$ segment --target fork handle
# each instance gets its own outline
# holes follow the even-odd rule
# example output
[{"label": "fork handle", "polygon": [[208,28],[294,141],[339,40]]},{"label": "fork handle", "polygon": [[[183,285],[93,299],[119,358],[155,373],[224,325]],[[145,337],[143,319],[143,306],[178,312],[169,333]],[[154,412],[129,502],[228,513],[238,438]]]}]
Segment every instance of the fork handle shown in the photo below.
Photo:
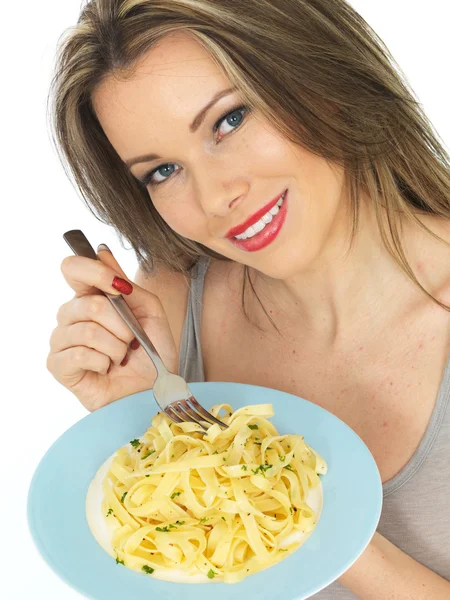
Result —
[{"label": "fork handle", "polygon": [[[99,290],[99,292],[107,297],[115,309],[120,315],[138,340],[153,363],[157,371],[158,376],[168,372],[163,362],[156,349],[150,340],[128,305],[122,295],[112,295]],[[97,260],[100,260],[93,248],[81,230],[72,230],[65,233],[63,237],[69,246],[76,255]]]}]

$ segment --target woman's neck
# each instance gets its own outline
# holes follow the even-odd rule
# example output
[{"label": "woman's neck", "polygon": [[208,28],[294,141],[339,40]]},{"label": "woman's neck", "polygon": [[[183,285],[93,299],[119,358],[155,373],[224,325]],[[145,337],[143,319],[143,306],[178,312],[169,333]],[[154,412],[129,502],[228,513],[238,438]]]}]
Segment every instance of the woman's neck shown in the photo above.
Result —
[{"label": "woman's neck", "polygon": [[[328,245],[314,263],[306,270],[294,274],[285,280],[270,279],[260,273],[254,278],[255,288],[264,305],[268,302],[275,322],[282,329],[289,330],[299,324],[303,332],[313,336],[326,346],[331,347],[362,330],[369,331],[371,327],[388,326],[389,321],[408,310],[408,306],[428,300],[426,295],[406,274],[391,255],[383,243],[375,216],[370,209],[360,211],[358,231],[350,248],[348,243],[349,236],[342,232],[336,236],[337,242]],[[450,271],[450,250],[443,243],[436,240],[414,223],[408,222],[402,226],[402,242],[407,260],[420,282],[432,293],[438,293],[449,279]],[[448,268],[436,269],[439,254],[443,257],[446,252]],[[436,233],[449,237],[449,225],[447,222],[442,230]],[[429,217],[427,225],[436,229],[435,219]]]}]

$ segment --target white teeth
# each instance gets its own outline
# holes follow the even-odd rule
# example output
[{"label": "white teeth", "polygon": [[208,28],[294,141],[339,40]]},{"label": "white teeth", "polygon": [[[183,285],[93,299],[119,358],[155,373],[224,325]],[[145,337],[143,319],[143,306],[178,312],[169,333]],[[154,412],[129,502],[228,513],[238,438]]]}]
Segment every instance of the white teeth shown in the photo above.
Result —
[{"label": "white teeth", "polygon": [[252,237],[264,229],[267,224],[271,222],[274,216],[279,213],[279,207],[282,205],[285,195],[284,193],[283,195],[274,207],[269,211],[257,222],[251,226],[242,234],[236,236],[235,235],[236,239],[243,240]]},{"label": "white teeth", "polygon": [[258,233],[264,229],[265,225],[265,223],[261,220],[254,224],[252,227],[254,229],[256,233]]},{"label": "white teeth", "polygon": [[253,237],[256,233],[256,232],[253,226],[251,226],[242,234],[246,236],[246,238]]},{"label": "white teeth", "polygon": [[279,207],[280,206],[276,205],[269,211],[274,217],[279,211]]}]

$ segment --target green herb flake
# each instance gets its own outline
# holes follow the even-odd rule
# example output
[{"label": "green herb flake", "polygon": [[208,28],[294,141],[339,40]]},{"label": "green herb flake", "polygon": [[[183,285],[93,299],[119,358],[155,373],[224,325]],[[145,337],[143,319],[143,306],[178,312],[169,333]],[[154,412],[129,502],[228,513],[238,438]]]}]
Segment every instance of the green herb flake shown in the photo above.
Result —
[{"label": "green herb flake", "polygon": [[289,509],[291,515],[292,513],[293,515],[293,510],[291,506]]},{"label": "green herb flake", "polygon": [[154,453],[155,453],[155,450],[153,449],[151,449],[146,455],[142,457],[142,460],[145,460],[146,459]]},{"label": "green herb flake", "polygon": [[248,469],[246,465],[242,465],[241,468],[241,470],[245,471],[249,470]]},{"label": "green herb flake", "polygon": [[179,521],[177,520],[175,524],[179,526],[186,524],[185,523],[185,521]]},{"label": "green herb flake", "polygon": [[248,427],[252,430],[260,429],[259,428],[257,424],[256,424],[249,424]]},{"label": "green herb flake", "polygon": [[152,574],[154,572],[154,568],[153,568],[149,566],[145,565],[142,567],[142,571],[147,574]]},{"label": "green herb flake", "polygon": [[211,569],[210,569],[207,574],[207,575],[209,579],[213,579],[217,573],[216,573]]},{"label": "green herb flake", "polygon": [[139,439],[135,439],[131,441],[130,440],[130,444],[135,448],[138,448],[141,444],[140,440]]},{"label": "green herb flake", "polygon": [[265,476],[265,472],[273,466],[271,465],[267,465],[260,465],[254,470],[251,471],[256,475],[259,473]]},{"label": "green herb flake", "polygon": [[293,472],[295,472],[293,468],[289,463],[288,465],[284,467],[284,468]]},{"label": "green herb flake", "polygon": [[225,521],[226,521],[225,517],[223,516],[220,518]]},{"label": "green herb flake", "polygon": [[218,452],[216,449],[214,453],[213,451],[213,455],[218,454]]},{"label": "green herb flake", "polygon": [[119,559],[117,555],[116,560],[116,564],[120,564],[124,565],[124,561]]},{"label": "green herb flake", "polygon": [[181,495],[181,492],[175,492],[171,495],[171,499],[175,499],[174,498]]},{"label": "green herb flake", "polygon": [[199,523],[201,524],[206,522],[209,518],[203,517],[204,518],[200,519]]},{"label": "green herb flake", "polygon": [[150,474],[147,474],[146,477],[150,477]]},{"label": "green herb flake", "polygon": [[279,457],[279,458],[281,462],[285,462],[286,458],[286,456],[284,455],[282,456]]},{"label": "green herb flake", "polygon": [[127,492],[126,492],[122,495],[121,499],[121,503],[123,503],[126,496],[127,496]]},{"label": "green herb flake", "polygon": [[170,531],[168,527],[169,526],[163,526],[165,527],[160,528],[162,527],[155,527],[156,531],[161,532],[165,532],[169,533]]},{"label": "green herb flake", "polygon": [[112,508],[109,508],[106,516],[108,516],[112,514],[113,512]]},{"label": "green herb flake", "polygon": [[279,548],[278,550],[282,552],[286,552],[289,550],[287,549]]}]

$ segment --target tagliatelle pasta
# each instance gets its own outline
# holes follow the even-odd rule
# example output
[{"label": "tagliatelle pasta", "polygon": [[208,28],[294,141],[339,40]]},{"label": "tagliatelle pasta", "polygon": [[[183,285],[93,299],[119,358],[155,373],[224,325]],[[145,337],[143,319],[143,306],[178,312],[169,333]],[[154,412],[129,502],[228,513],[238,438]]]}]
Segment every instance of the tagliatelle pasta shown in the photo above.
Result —
[{"label": "tagliatelle pasta", "polygon": [[105,520],[112,531],[112,546],[119,562],[133,569],[156,575],[175,569],[191,574],[202,573],[211,579],[232,583],[282,560],[303,543],[289,540],[295,532],[310,533],[316,526],[318,516],[308,503],[309,492],[320,484],[319,475],[326,474],[327,466],[323,458],[310,448],[300,435],[280,435],[268,419],[274,415],[271,404],[247,406],[233,412],[229,404],[213,406],[211,412],[230,426],[224,430],[213,424],[204,435],[200,427],[192,423],[175,424],[161,412],[153,418],[152,425],[142,437],[117,451],[103,482],[104,497],[102,507]]}]

